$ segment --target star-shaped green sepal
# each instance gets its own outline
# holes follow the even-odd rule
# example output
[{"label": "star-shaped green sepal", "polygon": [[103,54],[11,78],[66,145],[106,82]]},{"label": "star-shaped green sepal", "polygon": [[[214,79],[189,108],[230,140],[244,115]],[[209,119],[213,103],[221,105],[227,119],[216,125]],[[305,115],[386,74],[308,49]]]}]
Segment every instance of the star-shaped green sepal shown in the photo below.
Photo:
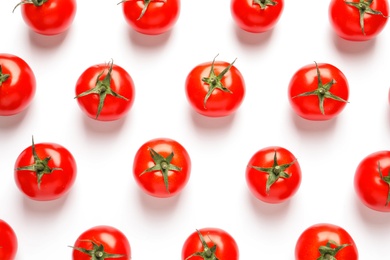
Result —
[{"label": "star-shaped green sepal", "polygon": [[99,103],[96,118],[97,119],[101,112],[104,106],[104,102],[107,95],[110,95],[116,98],[124,99],[124,100],[128,101],[128,99],[112,90],[110,86],[111,84],[111,75],[113,67],[113,63],[112,60],[109,64],[109,68],[107,73],[103,80],[100,80],[100,78],[104,72],[106,70],[104,70],[97,76],[96,80],[95,87],[79,94],[74,98],[79,98],[87,95],[94,94],[99,95]]},{"label": "star-shaped green sepal", "polygon": [[2,66],[0,64],[0,87],[1,87],[3,82],[4,82],[9,78],[10,74],[3,74],[2,70]]},{"label": "star-shaped green sepal", "polygon": [[[350,244],[346,244],[338,245],[335,241],[329,240],[325,246],[320,246],[319,249],[321,256],[316,260],[337,260],[335,256],[339,251],[348,246],[350,246]],[[332,245],[336,247],[331,247]]]},{"label": "star-shaped green sepal", "polygon": [[21,171],[32,171],[36,173],[38,188],[39,190],[42,180],[43,176],[47,174],[51,174],[54,171],[59,170],[63,170],[60,168],[51,168],[47,165],[51,159],[51,157],[49,156],[43,159],[40,159],[36,152],[34,141],[33,137],[32,140],[32,152],[34,160],[34,164],[26,166],[24,166],[16,168],[16,170]]},{"label": "star-shaped green sepal", "polygon": [[209,85],[209,89],[204,99],[204,107],[206,110],[206,105],[207,101],[215,89],[218,89],[224,92],[226,92],[232,94],[233,92],[224,86],[221,81],[223,77],[230,69],[233,65],[236,60],[236,59],[231,63],[217,76],[214,71],[214,66],[215,60],[218,55],[213,59],[210,70],[210,72],[208,77],[204,77],[203,76],[202,81]]},{"label": "star-shaped green sepal", "polygon": [[19,6],[25,4],[33,4],[38,7],[41,6],[49,0],[23,0],[20,2],[14,7],[13,11],[13,13],[15,9]]},{"label": "star-shaped green sepal", "polygon": [[330,92],[330,88],[337,82],[333,79],[329,82],[325,84],[322,83],[322,81],[319,69],[317,63],[315,62],[317,74],[318,84],[317,89],[313,91],[310,91],[302,93],[291,98],[296,98],[298,97],[315,95],[318,96],[319,102],[319,106],[320,110],[323,115],[325,114],[324,109],[324,101],[326,98],[330,98],[341,102],[349,102],[335,95]]},{"label": "star-shaped green sepal", "polygon": [[267,173],[268,174],[268,178],[266,184],[266,193],[269,194],[270,189],[273,184],[280,178],[289,178],[290,176],[285,170],[295,163],[297,161],[295,160],[286,164],[279,165],[277,161],[277,153],[275,149],[273,161],[273,167],[250,166],[256,170]]},{"label": "star-shaped green sepal", "polygon": [[171,164],[172,158],[173,160],[174,153],[172,152],[165,158],[161,155],[151,148],[148,148],[151,156],[155,164],[155,165],[143,171],[140,175],[140,176],[146,173],[156,171],[161,171],[163,178],[164,184],[167,192],[170,193],[169,188],[168,175],[169,171],[179,171],[183,170],[179,167],[175,165]]},{"label": "star-shaped green sepal", "polygon": [[265,9],[268,6],[273,6],[277,5],[277,2],[272,0],[253,0],[253,4],[255,4],[259,5],[261,9]]},{"label": "star-shaped green sepal", "polygon": [[102,260],[114,258],[119,258],[124,257],[127,255],[119,254],[114,254],[105,252],[104,246],[101,244],[98,245],[98,244],[93,241],[88,240],[89,241],[85,241],[88,242],[92,243],[93,247],[93,248],[89,250],[84,248],[78,247],[70,247],[72,248],[83,253],[88,255],[91,257],[90,260]]},{"label": "star-shaped green sepal", "polygon": [[383,176],[380,166],[380,162],[378,160],[378,170],[381,180],[385,182],[387,185],[388,183],[389,189],[388,194],[385,206],[389,206],[388,205],[390,201],[390,169],[388,174],[387,176]]},{"label": "star-shaped green sepal", "polygon": [[120,4],[124,2],[131,1],[143,1],[144,5],[144,6],[139,17],[136,19],[139,20],[143,17],[146,12],[148,8],[150,3],[153,2],[160,2],[164,3],[167,1],[165,0],[124,0],[118,3],[119,4]]},{"label": "star-shaped green sepal", "polygon": [[193,257],[197,256],[201,257],[205,260],[219,260],[215,254],[217,247],[215,243],[214,243],[212,247],[209,247],[205,241],[204,237],[203,236],[200,232],[201,231],[197,230],[198,235],[203,247],[203,251],[201,252],[196,252],[191,255],[184,260],[187,260]]},{"label": "star-shaped green sepal", "polygon": [[362,31],[363,35],[365,35],[364,22],[364,16],[365,14],[380,15],[384,17],[385,18],[389,18],[380,11],[376,10],[374,10],[370,7],[373,1],[374,0],[360,0],[359,2],[355,2],[345,1],[346,4],[356,8],[358,9],[359,13],[360,26]]}]

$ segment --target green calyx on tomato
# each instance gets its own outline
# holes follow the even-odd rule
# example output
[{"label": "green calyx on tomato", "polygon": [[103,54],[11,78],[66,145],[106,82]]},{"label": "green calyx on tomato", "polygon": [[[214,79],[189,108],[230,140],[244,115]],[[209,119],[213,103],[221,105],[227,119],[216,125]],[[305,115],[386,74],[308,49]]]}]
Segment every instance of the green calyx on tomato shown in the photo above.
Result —
[{"label": "green calyx on tomato", "polygon": [[92,94],[96,94],[99,95],[99,103],[96,116],[96,120],[98,118],[104,106],[104,102],[107,95],[110,95],[116,98],[124,99],[124,100],[128,101],[129,99],[119,94],[112,90],[110,86],[111,82],[111,75],[113,67],[113,62],[112,60],[109,64],[109,69],[106,75],[103,80],[99,80],[100,76],[104,73],[104,69],[97,77],[95,87],[79,94],[74,98],[79,98],[88,95]]},{"label": "green calyx on tomato", "polygon": [[128,1],[143,1],[144,5],[144,6],[139,17],[136,19],[139,20],[143,17],[146,12],[148,8],[150,3],[153,2],[160,2],[164,3],[167,1],[165,0],[125,0],[121,2],[118,4]]},{"label": "green calyx on tomato", "polygon": [[210,70],[209,77],[204,77],[203,76],[202,81],[209,85],[209,89],[204,99],[204,107],[206,110],[206,105],[207,101],[215,89],[218,89],[224,92],[226,92],[232,94],[233,92],[224,86],[221,81],[223,77],[230,69],[233,65],[236,60],[236,59],[217,76],[214,71],[214,66],[215,60],[218,55],[213,59]]},{"label": "green calyx on tomato", "polygon": [[10,75],[8,74],[3,74],[2,70],[2,66],[0,64],[0,87],[1,87],[3,82],[4,82],[8,79]]},{"label": "green calyx on tomato", "polygon": [[387,16],[383,15],[383,13],[382,12],[377,10],[373,10],[370,6],[374,0],[360,0],[358,3],[356,2],[345,1],[346,4],[351,6],[357,8],[359,12],[360,24],[360,25],[363,35],[365,35],[364,24],[364,16],[365,14],[380,15],[384,17],[384,18],[388,18]]},{"label": "green calyx on tomato", "polygon": [[315,62],[317,72],[318,86],[316,90],[302,93],[291,98],[296,98],[298,97],[315,95],[318,96],[319,102],[319,107],[322,114],[325,115],[324,108],[324,102],[325,98],[329,98],[333,99],[337,101],[344,102],[348,103],[349,102],[335,95],[330,92],[330,88],[337,82],[333,79],[329,82],[325,84],[322,83],[322,81],[319,69],[317,63]]},{"label": "green calyx on tomato", "polygon": [[124,255],[118,254],[114,254],[108,253],[104,251],[104,246],[101,244],[99,245],[92,241],[87,240],[89,241],[87,242],[91,242],[93,246],[93,248],[89,250],[84,248],[69,246],[72,248],[88,255],[91,256],[90,260],[104,260],[110,258],[120,258],[126,256]]},{"label": "green calyx on tomato", "polygon": [[216,257],[215,253],[217,248],[216,244],[215,244],[211,247],[208,246],[204,239],[203,235],[197,230],[198,235],[203,247],[203,251],[201,252],[196,252],[191,255],[184,260],[187,260],[195,256],[197,256],[201,257],[205,260],[220,260]]},{"label": "green calyx on tomato", "polygon": [[34,164],[26,166],[19,167],[15,170],[22,171],[33,171],[36,173],[37,179],[38,189],[40,189],[40,185],[43,177],[46,174],[50,174],[54,171],[57,170],[61,170],[62,172],[62,168],[50,168],[48,165],[49,160],[50,162],[51,157],[49,156],[43,159],[40,159],[36,152],[34,141],[33,137],[32,140],[32,152],[34,160]]},{"label": "green calyx on tomato", "polygon": [[261,9],[265,9],[268,6],[273,6],[277,5],[277,2],[272,0],[253,0],[253,4],[255,4],[259,5]]},{"label": "green calyx on tomato", "polygon": [[290,176],[285,170],[295,163],[296,160],[286,164],[279,165],[277,161],[277,155],[276,150],[274,154],[273,167],[250,166],[256,170],[267,173],[268,174],[268,178],[266,184],[266,191],[268,195],[270,190],[270,189],[273,184],[280,178],[289,178]]},{"label": "green calyx on tomato", "polygon": [[140,176],[146,173],[156,171],[161,171],[163,178],[165,186],[167,192],[170,193],[169,188],[168,175],[169,171],[179,171],[183,170],[179,167],[172,164],[171,163],[174,153],[172,152],[165,158],[161,155],[151,148],[149,148],[149,151],[152,158],[155,164],[155,165],[143,171],[140,175]]},{"label": "green calyx on tomato", "polygon": [[23,0],[20,2],[14,7],[13,11],[13,13],[15,9],[19,6],[23,4],[33,4],[37,7],[41,6],[49,0]]},{"label": "green calyx on tomato", "polygon": [[388,176],[383,176],[380,166],[379,160],[378,162],[378,170],[381,180],[388,184],[389,188],[388,195],[385,206],[389,206],[388,205],[390,201],[390,172],[389,170]]},{"label": "green calyx on tomato", "polygon": [[[321,256],[316,260],[337,260],[335,257],[338,252],[344,248],[348,246],[350,246],[350,244],[346,244],[338,245],[335,241],[329,240],[325,246],[320,246],[319,249]],[[331,247],[332,245],[336,247]]]}]

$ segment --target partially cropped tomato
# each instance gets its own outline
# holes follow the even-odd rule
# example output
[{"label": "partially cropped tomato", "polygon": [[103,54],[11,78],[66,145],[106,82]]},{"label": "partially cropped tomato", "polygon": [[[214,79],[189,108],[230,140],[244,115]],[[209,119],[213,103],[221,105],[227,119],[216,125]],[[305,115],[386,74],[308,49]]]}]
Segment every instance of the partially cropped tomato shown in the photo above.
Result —
[{"label": "partially cropped tomato", "polygon": [[217,228],[202,228],[204,229],[197,230],[188,237],[184,243],[182,250],[182,260],[218,260],[216,259],[225,260],[239,260],[239,251],[237,243],[231,235],[225,231],[221,229]]},{"label": "partially cropped tomato", "polygon": [[327,223],[320,223],[309,227],[301,234],[297,241],[295,249],[295,260],[326,260],[330,259],[339,260],[358,260],[358,250],[354,241],[348,232],[344,229],[336,225]]},{"label": "partially cropped tomato", "polygon": [[191,161],[188,153],[182,145],[176,141],[168,138],[158,138],[149,141],[142,145],[137,152],[134,159],[133,170],[134,178],[143,191],[152,196],[157,197],[164,198],[173,196],[179,193],[185,186],[189,180],[191,168]]},{"label": "partially cropped tomato", "polygon": [[74,244],[73,249],[72,260],[104,260],[108,259],[131,260],[131,248],[128,240],[126,236],[119,230],[110,226],[102,225],[100,226],[96,226],[89,229],[82,233],[77,239]]},{"label": "partially cropped tomato", "polygon": [[16,253],[17,255],[18,243],[17,236],[12,228],[8,223],[3,220],[0,219],[0,259],[3,260],[11,260],[15,259]]},{"label": "partially cropped tomato", "polygon": [[174,25],[178,19],[180,11],[180,0],[124,0],[122,4],[123,8],[123,12],[126,22],[135,30],[143,34],[151,35],[155,35],[164,33],[170,30]]},{"label": "partially cropped tomato", "polygon": [[390,212],[390,151],[380,151],[371,154],[364,158],[359,164],[355,172],[354,185],[356,193],[363,204],[374,210],[384,212]]},{"label": "partially cropped tomato", "polygon": [[76,98],[81,109],[88,117],[102,121],[110,121],[117,120],[125,116],[133,105],[135,96],[135,89],[133,80],[128,72],[121,67],[111,62],[107,64],[99,64],[90,67],[83,72],[77,81],[75,89],[76,94]]},{"label": "partially cropped tomato", "polygon": [[257,198],[262,201],[269,203],[280,203],[292,197],[297,191],[301,182],[301,171],[300,166],[296,158],[291,152],[284,148],[276,146],[270,146],[262,149],[256,152],[249,161],[246,171],[246,181],[250,191]]},{"label": "partially cropped tomato", "polygon": [[0,116],[8,116],[18,114],[29,106],[34,97],[36,89],[36,81],[34,73],[28,64],[21,58],[11,54],[4,54],[0,54]]},{"label": "partially cropped tomato", "polygon": [[290,81],[288,91],[288,97],[293,110],[301,117],[310,120],[328,120],[338,115],[344,108],[348,101],[349,93],[349,87],[348,82],[344,74],[336,67],[330,64],[324,63],[319,64],[315,63],[300,68],[293,76]]},{"label": "partially cropped tomato", "polygon": [[34,200],[43,201],[58,199],[68,193],[70,189],[74,184],[77,172],[77,168],[75,160],[72,154],[64,147],[58,144],[52,143],[43,143],[35,144],[33,139],[32,145],[25,149],[18,157],[15,163],[14,177],[18,188],[28,197]]},{"label": "partially cropped tomato", "polygon": [[198,65],[191,70],[186,79],[185,88],[187,98],[190,104],[196,112],[202,115],[212,117],[220,117],[227,116],[235,112],[241,104],[245,95],[245,84],[243,76],[237,68],[233,65],[235,61],[229,64],[229,63],[222,61],[215,61],[215,57],[212,62],[203,63]]},{"label": "partially cropped tomato", "polygon": [[56,35],[64,32],[69,29],[74,19],[76,12],[77,7],[76,0],[22,0],[15,8],[20,5],[21,5],[22,16],[25,22],[31,29],[37,33],[44,35]]},{"label": "partially cropped tomato", "polygon": [[259,33],[264,32],[270,30],[275,26],[279,19],[282,13],[284,6],[284,0],[231,0],[231,10],[232,16],[236,24],[242,29],[249,32],[255,33]]},{"label": "partially cropped tomato", "polygon": [[388,0],[331,0],[329,6],[329,17],[331,25],[336,34],[342,38],[352,41],[362,41],[369,40],[377,36],[383,29],[386,25],[389,13]]}]

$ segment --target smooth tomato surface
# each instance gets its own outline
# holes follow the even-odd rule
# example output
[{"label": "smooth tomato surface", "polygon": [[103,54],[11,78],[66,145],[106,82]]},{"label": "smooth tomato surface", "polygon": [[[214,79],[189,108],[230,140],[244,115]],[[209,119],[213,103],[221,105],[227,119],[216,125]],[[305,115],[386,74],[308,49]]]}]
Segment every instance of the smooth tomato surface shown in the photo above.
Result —
[{"label": "smooth tomato surface", "polygon": [[371,14],[366,12],[363,16],[363,21],[364,25],[361,25],[360,20],[360,14],[359,9],[346,3],[358,3],[363,2],[360,0],[331,0],[329,7],[329,19],[332,27],[336,34],[342,38],[353,41],[363,41],[371,39],[377,36],[384,28],[387,22],[389,11],[388,0],[373,0],[371,4],[366,0],[364,1],[370,9],[377,12],[381,12],[381,14]]},{"label": "smooth tomato surface", "polygon": [[[97,64],[86,69],[80,76],[76,84],[75,91],[78,104],[81,109],[88,117],[102,121],[108,121],[117,120],[125,116],[133,105],[135,96],[135,89],[133,80],[128,72],[120,66],[110,63],[106,64]],[[101,100],[104,100],[101,106],[101,110],[99,112],[99,105]],[[87,94],[82,96],[83,93]],[[97,83],[98,80],[101,83]]]},{"label": "smooth tomato surface", "polygon": [[20,113],[29,106],[33,99],[36,91],[36,78],[31,68],[23,59],[11,54],[4,54],[0,54],[0,116],[8,116]]},{"label": "smooth tomato surface", "polygon": [[[58,144],[52,143],[40,143],[38,144],[34,144],[36,156],[40,159],[34,158],[34,151],[33,146],[30,146],[23,151],[18,157],[15,163],[15,167],[14,176],[17,187],[28,197],[35,200],[44,201],[57,199],[67,194],[75,181],[77,172],[77,168],[75,160],[72,154],[64,147]],[[47,167],[45,172],[31,169],[34,164],[36,168],[41,166],[43,161],[47,161]],[[40,182],[39,179],[40,172],[42,174]]]},{"label": "smooth tomato surface", "polygon": [[372,209],[383,212],[390,212],[390,202],[389,196],[390,188],[390,151],[380,151],[371,154],[364,158],[359,164],[355,172],[354,185],[356,193],[363,204]]},{"label": "smooth tomato surface", "polygon": [[46,1],[40,1],[43,2],[40,6],[37,6],[31,2],[29,4],[28,2],[21,5],[22,12],[22,16],[26,24],[34,31],[40,34],[47,35],[54,35],[62,33],[66,31],[71,25],[74,19],[76,12],[77,7],[76,0],[48,0]]},{"label": "smooth tomato surface", "polygon": [[231,0],[231,13],[234,20],[237,25],[242,29],[249,32],[255,33],[259,33],[267,31],[271,29],[275,26],[279,19],[282,13],[284,6],[284,0],[280,0],[268,1],[270,3],[263,8],[261,8],[260,4],[256,4],[253,0]]},{"label": "smooth tomato surface", "polygon": [[271,146],[262,149],[256,152],[249,161],[246,171],[246,180],[250,191],[258,199],[268,203],[280,203],[292,197],[297,191],[301,182],[301,171],[299,163],[293,154],[288,150],[284,148],[275,146]]},{"label": "smooth tomato surface", "polygon": [[[93,253],[95,256],[102,255],[102,257],[96,259],[112,259],[127,260],[131,259],[131,248],[128,240],[126,236],[119,230],[110,226],[102,225],[100,226],[96,226],[89,229],[82,233],[74,243],[72,258],[74,260],[90,260],[96,258],[92,258]],[[89,253],[83,252],[83,250],[90,250]]]},{"label": "smooth tomato surface", "polygon": [[[334,254],[333,257],[338,260],[358,260],[358,250],[354,241],[347,231],[340,227],[332,224],[325,223],[321,223],[309,227],[301,234],[297,241],[295,249],[295,260],[311,260],[320,259],[321,255],[320,250],[321,247],[326,247],[328,242],[330,242],[327,249],[321,249]],[[333,249],[338,248],[336,247],[340,247],[336,253]]]},{"label": "smooth tomato surface", "polygon": [[[164,33],[170,30],[174,25],[178,19],[180,11],[180,0],[152,0],[149,4],[146,9],[145,8],[145,4],[146,4],[144,0],[127,0],[122,3],[123,8],[123,12],[126,22],[135,30],[141,33],[149,35],[155,35]],[[141,13],[145,9],[144,13],[141,18]]]},{"label": "smooth tomato surface", "polygon": [[[217,228],[205,228],[198,230],[200,232],[193,232],[186,240],[182,248],[182,255],[181,259],[184,260],[186,259],[191,260],[217,259],[226,260],[239,260],[239,251],[237,243],[231,235],[225,231],[221,229]],[[200,256],[193,255],[198,252],[204,252],[213,247],[213,246],[217,246],[215,252],[213,252],[215,258],[208,258]],[[203,245],[199,233],[201,235],[207,245],[207,249]]]},{"label": "smooth tomato surface", "polygon": [[[348,100],[349,94],[349,87],[348,82],[344,74],[336,67],[330,64],[324,63],[306,65],[299,69],[293,76],[290,81],[288,89],[288,97],[291,105],[296,114],[303,118],[310,120],[328,120],[338,115],[344,108]],[[315,91],[324,91],[323,100],[323,111],[321,111],[320,100],[320,94],[304,95],[304,93],[312,93]],[[342,99],[343,100],[336,100],[335,97]],[[323,82],[319,85],[319,79]],[[326,90],[327,85],[330,89]],[[317,76],[319,71],[320,77]]]},{"label": "smooth tomato surface", "polygon": [[5,260],[14,260],[17,253],[18,245],[17,237],[14,231],[10,225],[6,222],[5,221],[0,219],[0,259]]},{"label": "smooth tomato surface", "polygon": [[[174,140],[166,138],[157,138],[149,141],[142,145],[137,152],[134,159],[133,170],[134,177],[137,183],[143,191],[152,196],[164,198],[173,196],[179,193],[185,186],[189,180],[191,168],[191,161],[188,153],[181,144]],[[162,169],[166,167],[166,171]]]}]

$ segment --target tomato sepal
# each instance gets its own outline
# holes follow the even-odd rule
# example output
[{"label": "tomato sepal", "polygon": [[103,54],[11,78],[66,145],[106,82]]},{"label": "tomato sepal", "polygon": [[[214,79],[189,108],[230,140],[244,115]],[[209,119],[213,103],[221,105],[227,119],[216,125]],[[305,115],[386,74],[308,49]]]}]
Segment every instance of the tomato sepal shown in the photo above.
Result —
[{"label": "tomato sepal", "polygon": [[[348,246],[350,246],[350,244],[344,244],[340,245],[334,241],[333,240],[329,240],[325,246],[321,246],[319,247],[319,251],[321,254],[321,256],[316,260],[337,260],[335,256],[339,251]],[[336,247],[331,247],[332,245]]]},{"label": "tomato sepal", "polygon": [[215,256],[216,248],[217,250],[217,246],[214,242],[213,245],[210,247],[208,246],[203,236],[200,232],[199,230],[196,230],[203,247],[203,251],[196,252],[186,258],[185,260],[187,260],[195,256],[197,256],[201,257],[205,260],[220,260]]},{"label": "tomato sepal", "polygon": [[277,2],[276,2],[272,0],[253,0],[253,4],[256,4],[260,6],[260,9],[264,10],[267,6],[273,6],[277,5]]},{"label": "tomato sepal", "polygon": [[14,8],[12,12],[14,12],[17,7],[24,4],[32,4],[37,7],[41,6],[49,0],[23,0],[17,4]]},{"label": "tomato sepal", "polygon": [[92,243],[93,248],[91,249],[87,249],[80,247],[68,246],[75,250],[79,251],[90,256],[91,256],[91,260],[104,260],[107,258],[118,258],[125,257],[125,255],[119,254],[113,254],[105,252],[104,245],[102,244],[98,244],[91,240],[83,240],[83,241]]},{"label": "tomato sepal", "polygon": [[0,65],[0,88],[2,85],[2,83],[6,81],[10,76],[10,74],[3,74],[2,69],[1,63]]},{"label": "tomato sepal", "polygon": [[380,177],[382,181],[388,184],[389,188],[388,194],[385,206],[387,207],[389,205],[390,199],[390,169],[388,175],[389,176],[383,176],[380,166],[380,162],[378,160],[378,170]]}]

